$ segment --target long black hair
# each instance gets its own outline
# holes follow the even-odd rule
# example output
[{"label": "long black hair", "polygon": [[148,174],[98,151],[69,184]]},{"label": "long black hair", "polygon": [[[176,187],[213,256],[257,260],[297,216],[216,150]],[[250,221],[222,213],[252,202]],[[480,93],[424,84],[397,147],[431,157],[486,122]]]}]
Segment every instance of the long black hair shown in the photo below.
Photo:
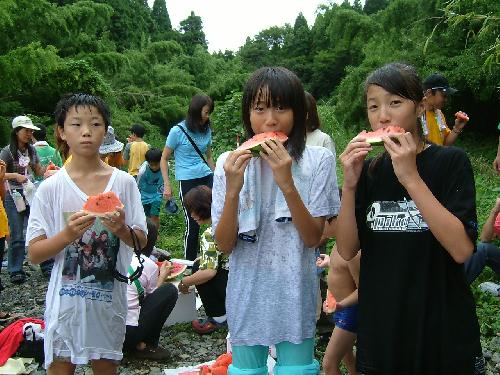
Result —
[{"label": "long black hair", "polygon": [[197,94],[192,97],[188,110],[187,116],[185,122],[188,129],[193,132],[205,133],[208,129],[210,125],[210,120],[205,123],[202,120],[201,112],[204,106],[209,106],[209,115],[213,112],[214,108],[214,104],[212,99],[208,96],[203,94]]},{"label": "long black hair", "polygon": [[242,118],[248,137],[253,137],[255,134],[252,129],[250,119],[250,111],[257,101],[265,101],[266,105],[275,107],[279,105],[287,108],[291,108],[293,112],[293,127],[288,137],[288,146],[290,154],[294,160],[299,161],[305,148],[305,140],[306,118],[307,111],[304,90],[300,79],[291,71],[283,67],[263,67],[254,72],[247,82],[244,88],[242,102]]},{"label": "long black hair", "polygon": [[[369,86],[374,85],[378,86],[390,93],[412,101],[416,106],[423,101],[423,95],[422,82],[416,70],[413,66],[399,62],[394,62],[385,65],[372,72],[367,78],[364,85],[365,103]],[[369,168],[369,173],[373,174],[378,164],[382,158],[387,156],[387,150],[384,153],[380,154],[371,161]],[[425,138],[421,124],[417,124],[417,131],[420,139],[425,143]]]},{"label": "long black hair", "polygon": [[[19,158],[18,152],[19,148],[18,143],[18,133],[24,128],[22,127],[18,127],[13,129],[12,130],[10,136],[9,149],[13,158],[17,163]],[[26,147],[27,149],[30,160],[30,164],[32,164],[32,169],[34,165],[33,163],[35,151],[34,147],[29,142]]]},{"label": "long black hair", "polygon": [[305,94],[307,109],[306,127],[306,131],[310,131],[311,132],[315,130],[320,128],[321,126],[317,110],[317,104],[315,99],[312,94],[306,91]]}]

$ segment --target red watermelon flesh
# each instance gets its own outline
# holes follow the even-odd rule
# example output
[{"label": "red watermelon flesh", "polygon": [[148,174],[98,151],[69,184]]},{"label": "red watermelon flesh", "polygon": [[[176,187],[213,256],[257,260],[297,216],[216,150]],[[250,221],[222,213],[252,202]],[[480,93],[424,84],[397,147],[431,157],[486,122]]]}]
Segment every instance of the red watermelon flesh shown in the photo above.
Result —
[{"label": "red watermelon flesh", "polygon": [[267,140],[273,139],[278,141],[282,143],[286,142],[288,138],[287,135],[281,132],[263,132],[265,133],[260,133],[253,136],[253,137],[246,141],[237,148],[237,150],[250,150],[254,156],[259,156],[259,153],[262,149],[262,144]]},{"label": "red watermelon flesh", "polygon": [[46,171],[57,170],[61,169],[60,168],[52,163],[53,162],[50,162],[46,169]]},{"label": "red watermelon flesh", "polygon": [[383,143],[382,137],[388,137],[401,134],[405,134],[406,130],[398,126],[389,125],[383,128],[381,128],[375,131],[367,132],[364,130],[357,135],[362,136],[366,142],[372,145],[382,145]]},{"label": "red watermelon flesh", "polygon": [[336,309],[336,304],[337,304],[336,300],[332,294],[329,290],[327,290],[327,294],[325,302],[326,311],[325,312],[329,314],[334,312]]},{"label": "red watermelon flesh", "polygon": [[500,236],[500,212],[496,217],[494,225],[494,233],[498,236]]},{"label": "red watermelon flesh", "polygon": [[114,192],[107,192],[105,193],[101,193],[94,196],[89,196],[86,202],[83,207],[83,211],[93,214],[97,216],[102,216],[105,214],[115,212],[118,207],[122,208],[124,206],[118,197]]},{"label": "red watermelon flesh", "polygon": [[[172,266],[172,270],[167,279],[174,279],[184,272],[186,270],[187,266],[184,264],[179,263],[175,262],[170,262],[166,261]],[[160,268],[163,263],[164,262],[158,261],[156,263]]]}]

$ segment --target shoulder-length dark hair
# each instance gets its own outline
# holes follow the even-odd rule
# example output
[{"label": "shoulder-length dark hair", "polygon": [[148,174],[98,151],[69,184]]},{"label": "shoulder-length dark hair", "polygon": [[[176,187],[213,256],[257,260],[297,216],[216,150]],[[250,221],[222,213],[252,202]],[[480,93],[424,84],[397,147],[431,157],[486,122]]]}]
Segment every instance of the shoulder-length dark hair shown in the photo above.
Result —
[{"label": "shoulder-length dark hair", "polygon": [[242,102],[242,118],[248,137],[254,136],[250,121],[250,114],[251,110],[257,101],[264,101],[269,106],[282,106],[286,108],[291,108],[293,112],[293,127],[291,132],[288,136],[288,147],[290,154],[295,161],[299,160],[302,156],[305,146],[306,101],[303,86],[296,74],[283,67],[263,67],[254,72],[248,80],[244,88]]},{"label": "shoulder-length dark hair", "polygon": [[189,190],[184,197],[183,203],[186,209],[190,214],[193,213],[200,217],[200,219],[204,220],[211,219],[212,190],[207,186],[203,185],[199,185]]},{"label": "shoulder-length dark hair", "polygon": [[[423,92],[421,79],[413,66],[399,62],[394,62],[385,65],[372,72],[367,78],[364,87],[365,101],[366,103],[367,92],[370,85],[377,85],[393,95],[397,95],[406,99],[413,101],[416,106],[423,100]],[[373,159],[369,167],[369,172],[373,174],[379,162],[387,152],[384,152]],[[420,139],[425,142],[422,126],[418,123],[416,128]]]},{"label": "shoulder-length dark hair", "polygon": [[212,99],[208,96],[203,94],[197,94],[192,97],[188,110],[187,116],[185,122],[188,129],[193,132],[205,133],[208,129],[210,125],[210,121],[204,122],[202,121],[201,112],[204,106],[209,106],[209,115],[213,112],[214,108],[214,104]]},{"label": "shoulder-length dark hair", "polygon": [[306,131],[312,132],[313,131],[320,128],[321,126],[317,110],[317,106],[315,98],[310,93],[306,91],[305,94],[307,110],[306,125]]},{"label": "shoulder-length dark hair", "polygon": [[[22,127],[19,127],[12,129],[10,136],[9,149],[11,153],[13,159],[17,162],[19,158],[18,152],[19,148],[18,143],[18,139],[17,135],[20,130],[21,132]],[[30,164],[32,164],[34,159],[34,153],[36,152],[33,146],[29,143],[27,145],[27,149],[30,160]]]}]

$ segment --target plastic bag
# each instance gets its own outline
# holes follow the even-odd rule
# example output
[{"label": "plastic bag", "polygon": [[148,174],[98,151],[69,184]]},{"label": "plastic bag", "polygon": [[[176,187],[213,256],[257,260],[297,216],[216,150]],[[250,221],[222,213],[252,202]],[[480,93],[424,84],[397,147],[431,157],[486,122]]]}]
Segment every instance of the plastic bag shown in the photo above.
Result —
[{"label": "plastic bag", "polygon": [[26,200],[29,206],[30,205],[31,206],[33,201],[36,190],[36,186],[35,185],[32,181],[28,179],[23,184],[23,192]]}]

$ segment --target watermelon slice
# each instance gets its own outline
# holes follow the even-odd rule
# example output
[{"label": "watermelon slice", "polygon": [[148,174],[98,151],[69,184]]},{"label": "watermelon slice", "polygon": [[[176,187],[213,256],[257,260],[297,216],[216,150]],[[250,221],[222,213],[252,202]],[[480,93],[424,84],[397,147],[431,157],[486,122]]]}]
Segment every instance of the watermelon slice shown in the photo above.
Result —
[{"label": "watermelon slice", "polygon": [[494,229],[494,233],[498,236],[500,236],[500,212],[496,217],[493,229]]},{"label": "watermelon slice", "polygon": [[60,169],[59,167],[54,164],[52,163],[54,162],[50,162],[46,169],[46,171],[55,171]]},{"label": "watermelon slice", "polygon": [[398,126],[393,126],[392,125],[379,129],[375,131],[367,132],[364,130],[359,133],[358,136],[362,136],[366,142],[372,145],[382,145],[383,141],[382,138],[385,137],[396,136],[394,135],[405,134],[406,130]]},{"label": "watermelon slice", "polygon": [[328,314],[333,313],[336,309],[336,304],[337,304],[336,300],[332,294],[328,289],[326,299],[324,304],[325,308],[325,312]]},{"label": "watermelon slice", "polygon": [[[170,262],[166,261],[172,265],[172,270],[167,279],[171,280],[176,278],[180,275],[186,270],[187,266],[187,265],[175,262]],[[158,261],[156,263],[160,268],[163,263],[164,262]]]},{"label": "watermelon slice", "polygon": [[467,122],[469,121],[469,117],[465,112],[459,111],[455,113],[455,116],[456,118],[464,121]]},{"label": "watermelon slice", "polygon": [[115,193],[110,191],[110,192],[103,193],[93,196],[89,196],[86,202],[83,207],[83,211],[97,216],[103,216],[106,214],[115,212],[117,207],[122,208],[123,204]]},{"label": "watermelon slice", "polygon": [[252,155],[257,157],[260,156],[260,151],[263,151],[262,145],[265,141],[272,139],[284,143],[288,140],[288,136],[281,132],[265,132],[263,133],[257,134],[239,146],[236,150],[250,150],[252,153]]}]

